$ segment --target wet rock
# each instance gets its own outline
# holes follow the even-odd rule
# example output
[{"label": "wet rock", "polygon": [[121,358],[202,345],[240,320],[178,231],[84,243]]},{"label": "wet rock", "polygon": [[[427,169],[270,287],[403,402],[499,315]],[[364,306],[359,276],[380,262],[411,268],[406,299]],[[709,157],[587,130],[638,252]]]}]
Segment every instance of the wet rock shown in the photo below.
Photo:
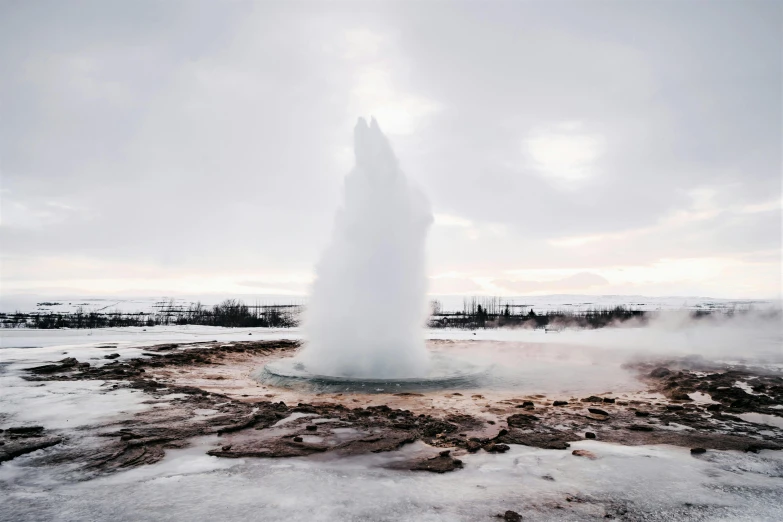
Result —
[{"label": "wet rock", "polygon": [[597,456],[592,452],[587,450],[579,449],[577,450],[572,451],[572,455],[587,458],[591,460],[596,460]]},{"label": "wet rock", "polygon": [[616,401],[616,399],[614,398],[603,398],[603,402],[606,403],[615,403]]},{"label": "wet rock", "polygon": [[484,450],[490,453],[504,453],[510,449],[509,445],[492,442],[484,446]]},{"label": "wet rock", "polygon": [[294,438],[293,436],[293,441],[296,442],[303,442],[303,438],[300,436],[295,436]]},{"label": "wet rock", "polygon": [[693,401],[687,393],[675,393],[671,396],[673,400],[684,401]]},{"label": "wet rock", "polygon": [[564,406],[569,404],[568,401],[554,401],[553,404],[553,406]]},{"label": "wet rock", "polygon": [[581,399],[581,402],[592,402],[596,403],[603,402],[603,398],[596,396],[592,396],[585,398]]},{"label": "wet rock", "polygon": [[643,411],[636,411],[635,414],[635,416],[640,417],[647,417],[650,415],[649,412]]},{"label": "wet rock", "polygon": [[25,426],[21,427],[12,427],[8,428],[7,433],[12,436],[30,437],[31,436],[40,436],[44,430],[44,426]]},{"label": "wet rock", "polygon": [[639,424],[633,424],[628,427],[629,430],[635,431],[650,432],[654,431],[654,428],[652,426]]},{"label": "wet rock", "polygon": [[469,429],[469,430],[482,428],[484,424],[482,420],[467,414],[452,414],[445,417],[445,419],[448,423],[455,424],[465,429]]},{"label": "wet rock", "polygon": [[676,405],[670,404],[666,406],[666,409],[670,411],[680,411],[684,410],[684,407],[681,405]]},{"label": "wet rock", "polygon": [[112,353],[104,356],[104,359],[116,359],[120,357],[120,354],[116,353]]},{"label": "wet rock", "polygon": [[671,374],[671,372],[668,368],[664,367],[658,367],[650,372],[649,376],[655,378],[662,378],[667,376]]},{"label": "wet rock", "polygon": [[274,440],[272,441],[250,441],[246,443],[233,445],[229,450],[218,449],[207,451],[208,455],[227,458],[237,458],[260,457],[279,458],[298,457],[310,455],[327,451],[329,448],[320,445],[303,443],[284,440]]},{"label": "wet rock", "polygon": [[496,515],[496,518],[500,518],[506,522],[521,522],[523,519],[520,514],[516,512],[511,510],[507,510],[504,514],[500,514]]},{"label": "wet rock", "polygon": [[51,364],[47,365],[44,365],[26,369],[33,374],[43,375],[57,373],[67,371],[72,369],[76,364]]},{"label": "wet rock", "polygon": [[706,453],[707,450],[704,448],[692,448],[690,451],[691,455],[692,453],[693,455]]},{"label": "wet rock", "polygon": [[706,407],[706,410],[709,411],[720,411],[722,407],[722,405],[717,403],[715,404],[711,404]]},{"label": "wet rock", "polygon": [[569,441],[578,440],[582,438],[574,434],[544,427],[540,427],[538,431],[533,431],[517,429],[513,429],[495,438],[494,442],[506,444],[518,444],[546,449],[566,449],[570,446]]},{"label": "wet rock", "polygon": [[315,425],[308,425],[304,428],[308,431],[317,431],[318,427]]},{"label": "wet rock", "polygon": [[468,452],[473,453],[477,452],[482,446],[480,442],[472,440],[469,440],[466,444],[466,448]]},{"label": "wet rock", "polygon": [[221,435],[238,431],[260,425],[264,427],[268,427],[276,423],[278,419],[274,412],[270,411],[262,411],[255,414],[245,417],[234,423],[223,427],[217,430],[217,434]]},{"label": "wet rock", "polygon": [[608,416],[610,414],[604,410],[597,408],[588,408],[588,411],[593,414],[600,415]]},{"label": "wet rock", "polygon": [[365,437],[345,442],[332,448],[339,453],[345,455],[350,455],[368,453],[377,453],[396,450],[404,445],[415,441],[417,438],[414,433],[403,431],[389,430],[382,433],[369,435]]},{"label": "wet rock", "polygon": [[592,432],[586,432],[585,434],[585,438],[590,439],[596,439],[596,434]]},{"label": "wet rock", "polygon": [[539,420],[539,418],[533,415],[527,414],[515,414],[507,417],[507,422],[510,427],[525,427]]},{"label": "wet rock", "polygon": [[453,458],[446,452],[443,452],[437,456],[420,461],[411,466],[410,470],[415,471],[425,471],[437,473],[443,473],[453,471],[462,468],[463,464],[461,460]]},{"label": "wet rock", "polygon": [[533,402],[531,401],[525,401],[521,404],[516,406],[516,408],[534,408],[535,406]]},{"label": "wet rock", "polygon": [[8,461],[25,454],[52,446],[61,443],[63,439],[59,437],[49,436],[32,436],[30,437],[17,438],[4,441],[4,444],[0,445],[0,462]]},{"label": "wet rock", "polygon": [[434,437],[442,433],[452,433],[458,430],[458,427],[454,424],[436,419],[432,419],[424,423],[424,424],[421,428],[421,434],[425,437]]}]

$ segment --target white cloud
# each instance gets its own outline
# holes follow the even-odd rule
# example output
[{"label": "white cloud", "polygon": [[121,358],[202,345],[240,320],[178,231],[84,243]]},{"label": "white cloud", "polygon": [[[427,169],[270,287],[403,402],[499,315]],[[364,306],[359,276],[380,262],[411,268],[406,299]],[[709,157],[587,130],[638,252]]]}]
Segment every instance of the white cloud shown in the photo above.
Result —
[{"label": "white cloud", "polygon": [[469,228],[473,226],[473,223],[469,220],[456,216],[446,214],[434,213],[434,223],[436,226],[457,227]]},{"label": "white cloud", "polygon": [[597,163],[603,154],[606,146],[604,137],[599,134],[586,133],[582,131],[583,125],[579,122],[570,121],[534,131],[524,142],[525,152],[532,161],[531,165],[536,172],[558,183],[569,183],[584,180],[595,175],[598,167]]}]

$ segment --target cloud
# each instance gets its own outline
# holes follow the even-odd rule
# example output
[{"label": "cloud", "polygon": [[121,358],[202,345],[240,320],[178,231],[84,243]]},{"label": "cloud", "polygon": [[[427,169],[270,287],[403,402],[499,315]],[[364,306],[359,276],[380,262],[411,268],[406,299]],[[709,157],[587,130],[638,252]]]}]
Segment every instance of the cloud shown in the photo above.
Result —
[{"label": "cloud", "polygon": [[596,175],[599,167],[598,163],[607,146],[603,135],[583,133],[581,122],[564,122],[551,129],[541,129],[534,132],[525,141],[525,150],[533,170],[546,178],[550,179],[560,187],[569,188],[575,188],[578,182],[588,179]]},{"label": "cloud", "polygon": [[483,287],[471,279],[467,278],[453,277],[431,277],[429,280],[429,286],[428,293],[431,295],[462,295],[479,293],[483,291]]},{"label": "cloud", "polygon": [[[778,50],[781,9],[772,3],[681,4],[573,2],[568,7],[580,16],[562,18],[560,5],[543,2],[450,3],[372,3],[350,12],[329,4],[306,10],[291,3],[121,3],[78,2],[12,3],[0,17],[0,98],[0,152],[3,180],[0,234],[3,290],[77,285],[87,293],[141,285],[166,290],[198,285],[213,291],[241,291],[237,281],[265,283],[310,272],[328,236],[345,174],[352,165],[351,130],[357,116],[375,115],[390,137],[404,171],[421,186],[439,212],[428,242],[432,274],[460,273],[472,282],[436,283],[454,291],[493,291],[490,281],[554,281],[585,271],[613,282],[584,288],[622,293],[639,291],[768,296],[780,286],[781,210],[781,125],[783,70]],[[704,267],[710,278],[680,278],[675,264]],[[536,271],[544,267],[558,272],[508,275],[512,270]]]},{"label": "cloud", "polygon": [[259,289],[269,293],[274,293],[279,291],[292,292],[303,294],[305,294],[308,288],[309,283],[296,281],[272,281],[250,280],[236,281],[236,285],[243,287],[250,287]]},{"label": "cloud", "polygon": [[502,280],[495,280],[491,283],[508,291],[524,294],[536,292],[537,293],[551,293],[574,292],[589,290],[599,287],[609,285],[609,281],[605,278],[597,274],[586,272],[581,272],[561,279],[546,281]]}]

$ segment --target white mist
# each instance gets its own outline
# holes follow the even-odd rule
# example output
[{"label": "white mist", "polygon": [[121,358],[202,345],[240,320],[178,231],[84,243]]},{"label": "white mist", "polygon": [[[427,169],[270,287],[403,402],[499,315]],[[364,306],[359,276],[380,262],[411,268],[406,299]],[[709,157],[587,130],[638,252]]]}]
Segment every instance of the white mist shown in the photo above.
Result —
[{"label": "white mist", "polygon": [[360,118],[354,130],[355,168],[345,177],[344,206],[337,212],[332,238],[316,268],[316,276],[305,320],[307,342],[299,358],[311,374],[361,378],[412,378],[425,376],[428,370],[428,353],[425,347],[422,329],[426,314],[425,238],[433,217],[426,197],[408,181],[399,166],[389,143],[374,118],[369,125]]}]

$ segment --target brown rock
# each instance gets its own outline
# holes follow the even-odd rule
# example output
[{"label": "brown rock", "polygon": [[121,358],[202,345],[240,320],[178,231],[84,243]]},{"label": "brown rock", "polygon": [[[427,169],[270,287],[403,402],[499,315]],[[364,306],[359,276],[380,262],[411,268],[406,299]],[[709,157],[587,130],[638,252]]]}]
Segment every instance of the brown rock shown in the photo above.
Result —
[{"label": "brown rock", "polygon": [[537,416],[526,414],[514,414],[507,418],[507,422],[510,427],[521,427],[528,426],[538,420]]},{"label": "brown rock", "polygon": [[414,464],[410,469],[414,471],[427,471],[437,473],[443,473],[453,471],[463,467],[463,462],[448,455],[439,454],[438,456],[420,461]]},{"label": "brown rock", "polygon": [[672,373],[671,372],[668,368],[663,367],[659,367],[650,372],[649,376],[655,378],[662,378],[667,376]]},{"label": "brown rock", "polygon": [[507,522],[520,522],[523,520],[521,515],[515,511],[507,510],[504,514],[500,514],[496,515],[496,518],[500,518]]},{"label": "brown rock", "polygon": [[572,455],[581,457],[585,457],[589,459],[593,460],[597,459],[597,456],[593,453],[587,450],[583,450],[580,449],[572,451]]},{"label": "brown rock", "polygon": [[470,453],[474,453],[480,449],[481,449],[481,443],[476,441],[471,440],[466,443],[466,448]]},{"label": "brown rock", "polygon": [[509,445],[492,442],[484,446],[484,450],[491,453],[504,453],[510,449]]}]

